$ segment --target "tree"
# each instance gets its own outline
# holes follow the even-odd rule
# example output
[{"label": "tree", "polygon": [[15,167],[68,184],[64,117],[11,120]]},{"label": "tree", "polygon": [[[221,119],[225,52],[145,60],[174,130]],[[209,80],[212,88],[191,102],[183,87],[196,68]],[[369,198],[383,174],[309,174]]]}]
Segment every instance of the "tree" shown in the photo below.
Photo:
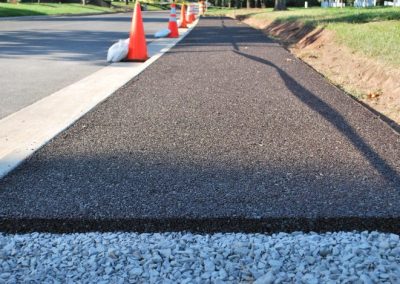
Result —
[{"label": "tree", "polygon": [[274,10],[278,11],[282,10],[286,10],[286,0],[275,0],[275,3]]}]

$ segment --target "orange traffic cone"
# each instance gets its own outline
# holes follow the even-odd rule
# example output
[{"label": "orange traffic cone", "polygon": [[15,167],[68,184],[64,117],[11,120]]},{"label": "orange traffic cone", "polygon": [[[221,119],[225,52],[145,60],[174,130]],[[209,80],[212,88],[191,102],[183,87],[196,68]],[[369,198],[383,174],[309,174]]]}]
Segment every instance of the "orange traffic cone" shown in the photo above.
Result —
[{"label": "orange traffic cone", "polygon": [[175,38],[179,37],[178,27],[176,17],[176,4],[174,3],[171,4],[171,9],[169,21],[168,28],[170,31],[169,38]]},{"label": "orange traffic cone", "polygon": [[187,18],[186,20],[188,24],[190,24],[194,21],[191,21],[191,14],[192,8],[191,4],[188,4],[187,14]]},{"label": "orange traffic cone", "polygon": [[189,6],[193,7],[190,9],[189,20],[192,24],[195,20],[196,22],[196,15],[194,13],[194,6],[192,4]]},{"label": "orange traffic cone", "polygon": [[189,28],[187,27],[186,14],[186,5],[184,4],[182,4],[181,9],[181,23],[179,27],[180,28]]},{"label": "orange traffic cone", "polygon": [[143,24],[140,5],[139,1],[136,1],[135,9],[133,13],[129,42],[129,47],[127,56],[126,61],[130,61],[143,62],[148,59],[146,41]]}]

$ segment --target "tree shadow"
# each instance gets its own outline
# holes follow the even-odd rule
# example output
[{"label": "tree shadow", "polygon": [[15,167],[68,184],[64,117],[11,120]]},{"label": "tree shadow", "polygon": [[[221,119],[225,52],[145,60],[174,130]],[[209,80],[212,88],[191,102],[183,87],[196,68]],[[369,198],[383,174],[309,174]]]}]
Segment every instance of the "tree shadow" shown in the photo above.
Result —
[{"label": "tree shadow", "polygon": [[[215,160],[199,164],[194,161],[183,161],[164,153],[124,152],[114,151],[109,154],[102,152],[92,155],[79,155],[74,151],[68,155],[42,155],[41,151],[0,182],[0,232],[25,232],[40,231],[47,232],[138,231],[143,232],[188,230],[194,232],[267,232],[360,230],[376,230],[392,232],[399,232],[399,210],[394,208],[398,202],[398,192],[388,189],[380,190],[379,179],[371,179],[365,189],[355,178],[347,179],[328,175],[323,179],[311,178],[319,170],[316,165],[300,169],[290,165],[278,166],[270,165],[243,167],[239,164],[223,165],[214,164]],[[50,147],[60,147],[63,139],[57,138]],[[288,176],[286,172],[297,172],[295,176]]]},{"label": "tree shadow", "polygon": [[347,138],[354,146],[385,179],[398,187],[400,184],[400,177],[396,170],[391,166],[376,152],[375,152],[353,128],[339,112],[326,103],[320,98],[301,85],[287,73],[271,62],[265,59],[252,55],[241,52],[236,44],[233,44],[234,49],[234,53],[259,63],[267,65],[275,69],[282,79],[285,85],[291,92],[295,96],[331,124]]}]

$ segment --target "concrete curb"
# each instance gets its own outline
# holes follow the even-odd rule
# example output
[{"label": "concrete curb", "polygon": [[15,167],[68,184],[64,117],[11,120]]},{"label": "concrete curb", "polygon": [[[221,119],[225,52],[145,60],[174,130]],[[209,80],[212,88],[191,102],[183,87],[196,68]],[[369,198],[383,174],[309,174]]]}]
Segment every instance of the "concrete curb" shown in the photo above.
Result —
[{"label": "concrete curb", "polygon": [[58,91],[27,107],[8,116],[0,121],[0,178],[2,178],[57,135],[67,128],[97,105],[106,99],[121,87],[138,75],[179,42],[197,25],[198,20],[187,30],[180,29],[181,36],[176,39],[165,38],[153,41],[148,47],[148,51],[151,58],[143,63],[116,63],[103,68],[83,79]]}]

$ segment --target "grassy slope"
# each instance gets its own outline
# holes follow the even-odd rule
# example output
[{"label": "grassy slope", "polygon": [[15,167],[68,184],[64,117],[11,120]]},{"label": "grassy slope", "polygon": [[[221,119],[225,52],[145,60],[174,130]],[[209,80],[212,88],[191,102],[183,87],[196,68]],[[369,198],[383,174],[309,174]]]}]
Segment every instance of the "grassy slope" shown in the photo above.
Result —
[{"label": "grassy slope", "polygon": [[87,5],[83,6],[79,4],[63,4],[47,3],[39,4],[35,3],[29,4],[16,4],[0,3],[0,17],[17,16],[40,15],[46,15],[69,14],[96,13],[105,12],[111,12],[116,11],[115,9],[91,5]]},{"label": "grassy slope", "polygon": [[272,9],[252,9],[248,10],[244,9],[237,10],[229,9],[210,9],[208,15],[223,15],[227,14],[246,15],[256,18],[274,21],[299,21],[311,26],[323,26],[328,29],[336,31],[337,40],[353,49],[384,62],[393,66],[400,66],[400,8],[386,7],[388,8],[371,8],[367,9],[345,8],[344,9],[334,8],[327,9],[317,8],[306,9],[302,8],[291,9],[283,12],[272,12]]}]

